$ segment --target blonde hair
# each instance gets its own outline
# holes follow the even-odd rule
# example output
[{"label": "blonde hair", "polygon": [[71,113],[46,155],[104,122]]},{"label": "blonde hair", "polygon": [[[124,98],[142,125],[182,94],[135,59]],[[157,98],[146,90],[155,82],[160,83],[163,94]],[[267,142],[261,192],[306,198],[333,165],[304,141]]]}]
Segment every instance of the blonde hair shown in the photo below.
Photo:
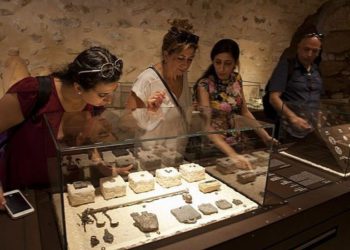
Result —
[{"label": "blonde hair", "polygon": [[199,37],[193,33],[193,26],[189,23],[188,19],[178,19],[170,20],[169,18],[168,22],[171,26],[167,33],[163,36],[162,53],[162,57],[166,51],[170,56],[170,54],[177,53],[187,48],[193,48],[195,51],[198,47],[198,43]]}]

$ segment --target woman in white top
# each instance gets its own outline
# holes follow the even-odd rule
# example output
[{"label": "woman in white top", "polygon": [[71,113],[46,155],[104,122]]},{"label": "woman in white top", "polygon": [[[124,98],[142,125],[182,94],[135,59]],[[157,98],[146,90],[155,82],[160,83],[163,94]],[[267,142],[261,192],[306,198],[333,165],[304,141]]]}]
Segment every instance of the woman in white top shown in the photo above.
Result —
[{"label": "woman in white top", "polygon": [[[159,107],[174,107],[178,104],[183,108],[191,106],[191,95],[187,81],[187,72],[195,56],[198,45],[199,37],[192,33],[192,25],[188,23],[188,20],[182,20],[176,19],[170,22],[171,26],[170,30],[165,35],[163,39],[162,50],[162,61],[152,66],[152,68],[148,68],[139,75],[133,85],[131,93],[127,99],[126,107],[131,109],[142,108],[156,109]],[[160,77],[164,79],[169,88],[165,86]]]},{"label": "woman in white top", "polygon": [[[170,22],[171,27],[164,37],[162,47],[162,61],[144,70],[137,78],[132,87],[131,92],[127,100],[126,108],[133,110],[137,108],[148,108],[143,110],[135,110],[133,114],[140,126],[147,131],[141,138],[160,138],[164,136],[178,135],[186,132],[183,125],[186,120],[184,117],[186,108],[192,106],[192,101],[191,94],[187,80],[187,72],[195,56],[198,45],[199,37],[192,33],[192,25],[186,20],[176,19]],[[154,144],[161,144],[169,148],[177,150],[185,145],[178,140],[158,140],[154,142],[143,143],[143,148],[149,148],[154,146]],[[150,113],[147,111],[160,111]]]}]

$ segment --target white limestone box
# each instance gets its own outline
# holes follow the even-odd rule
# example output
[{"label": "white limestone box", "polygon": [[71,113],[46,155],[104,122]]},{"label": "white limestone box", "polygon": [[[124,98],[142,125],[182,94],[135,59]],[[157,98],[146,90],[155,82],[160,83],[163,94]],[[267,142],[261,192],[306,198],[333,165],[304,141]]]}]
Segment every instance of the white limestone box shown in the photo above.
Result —
[{"label": "white limestone box", "polygon": [[129,187],[136,193],[148,192],[149,191],[153,190],[155,185],[155,181],[153,175],[147,171],[140,171],[138,172],[130,173],[128,176]]},{"label": "white limestone box", "polygon": [[178,186],[182,184],[181,179],[181,174],[173,167],[166,167],[168,168],[164,168],[158,169],[156,171],[156,181],[162,186],[167,188],[169,187]]},{"label": "white limestone box", "polygon": [[126,196],[126,183],[121,176],[117,176],[115,177],[105,177],[100,179],[100,190],[105,200],[106,199],[107,200],[116,197]]},{"label": "white limestone box", "polygon": [[77,206],[88,203],[93,203],[95,200],[95,189],[91,183],[87,181],[83,181],[85,182],[78,182],[81,183],[85,183],[83,184],[87,186],[78,189],[76,183],[71,184],[67,184],[68,198],[70,202],[71,206]]},{"label": "white limestone box", "polygon": [[185,164],[181,164],[179,168],[181,176],[188,182],[193,182],[203,180],[205,179],[205,168],[199,165],[199,164],[192,163],[189,163]]}]

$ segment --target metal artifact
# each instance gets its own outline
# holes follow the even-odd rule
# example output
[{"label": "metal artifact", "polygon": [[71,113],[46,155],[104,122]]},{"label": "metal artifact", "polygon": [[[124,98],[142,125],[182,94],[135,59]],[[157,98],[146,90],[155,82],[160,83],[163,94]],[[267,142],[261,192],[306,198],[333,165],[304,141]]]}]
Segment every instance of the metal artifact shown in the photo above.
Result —
[{"label": "metal artifact", "polygon": [[107,243],[112,243],[114,239],[114,237],[110,232],[109,233],[107,229],[105,229],[104,232],[103,240]]},{"label": "metal artifact", "polygon": [[110,215],[107,214],[107,211],[103,211],[102,213],[107,217],[110,223],[110,227],[112,227],[113,228],[118,226],[119,224],[119,222],[113,222],[113,221]]},{"label": "metal artifact", "polygon": [[99,243],[99,241],[96,236],[91,236],[90,241],[91,248],[92,247],[94,247],[98,245]]}]

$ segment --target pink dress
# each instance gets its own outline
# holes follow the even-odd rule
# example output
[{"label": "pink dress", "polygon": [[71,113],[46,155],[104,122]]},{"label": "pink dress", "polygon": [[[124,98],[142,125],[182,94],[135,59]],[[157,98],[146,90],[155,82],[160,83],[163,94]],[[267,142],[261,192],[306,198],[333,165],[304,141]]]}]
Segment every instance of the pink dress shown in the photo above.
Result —
[{"label": "pink dress", "polygon": [[[43,115],[44,113],[57,112],[63,112],[65,111],[58,97],[53,79],[51,80],[52,90],[48,101],[37,113],[37,118],[34,123],[29,117],[15,132],[11,134],[10,141],[7,146],[5,155],[6,159],[6,168],[4,181],[7,188],[18,188],[26,186],[43,185],[48,185],[48,175],[47,158],[55,156],[56,152],[47,129]],[[27,117],[32,107],[36,102],[38,94],[38,80],[34,77],[27,77],[13,85],[6,93],[16,93],[18,98],[23,116]],[[61,116],[57,116],[57,120],[53,122],[55,126],[59,126],[61,120]],[[85,110],[93,110],[92,105],[86,105]]]}]

